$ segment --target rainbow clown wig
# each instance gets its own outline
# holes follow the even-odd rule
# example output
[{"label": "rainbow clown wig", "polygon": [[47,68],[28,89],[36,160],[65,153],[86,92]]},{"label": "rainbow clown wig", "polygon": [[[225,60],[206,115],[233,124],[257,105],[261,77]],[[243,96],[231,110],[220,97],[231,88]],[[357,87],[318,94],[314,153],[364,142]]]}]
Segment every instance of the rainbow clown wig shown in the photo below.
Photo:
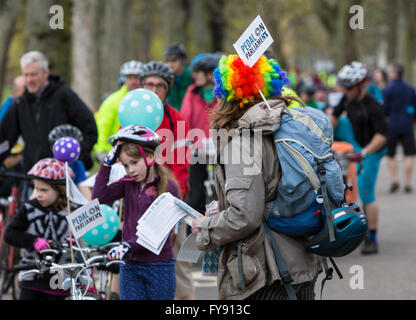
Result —
[{"label": "rainbow clown wig", "polygon": [[228,102],[239,102],[242,109],[246,103],[252,102],[257,99],[261,98],[260,89],[266,99],[273,96],[281,96],[283,87],[290,83],[285,71],[281,70],[279,64],[273,59],[268,59],[263,55],[252,68],[244,64],[244,63],[238,55],[231,55],[227,56],[223,56],[220,60],[218,68],[215,69],[214,74],[215,87],[214,92],[215,96]]}]

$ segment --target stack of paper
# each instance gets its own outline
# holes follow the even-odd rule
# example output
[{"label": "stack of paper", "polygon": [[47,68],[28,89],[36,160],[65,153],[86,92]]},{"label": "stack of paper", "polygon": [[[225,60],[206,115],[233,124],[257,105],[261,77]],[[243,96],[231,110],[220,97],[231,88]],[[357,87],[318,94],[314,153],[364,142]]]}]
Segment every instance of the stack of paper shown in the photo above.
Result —
[{"label": "stack of paper", "polygon": [[141,245],[157,255],[159,255],[171,231],[178,222],[183,219],[188,225],[192,225],[192,220],[202,215],[169,193],[162,193],[152,204],[138,221],[136,235],[138,236],[137,243]]}]

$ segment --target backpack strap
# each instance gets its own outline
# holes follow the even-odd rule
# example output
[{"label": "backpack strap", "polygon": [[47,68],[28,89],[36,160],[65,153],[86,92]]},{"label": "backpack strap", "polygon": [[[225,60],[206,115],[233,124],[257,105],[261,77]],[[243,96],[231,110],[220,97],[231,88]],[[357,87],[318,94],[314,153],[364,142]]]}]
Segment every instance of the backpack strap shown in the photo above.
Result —
[{"label": "backpack strap", "polygon": [[242,254],[241,255],[242,245],[243,240],[240,240],[237,245],[237,261],[238,273],[240,278],[241,288],[244,290],[246,288],[243,273]]},{"label": "backpack strap", "polygon": [[278,268],[281,279],[283,283],[289,299],[292,300],[297,300],[297,297],[293,287],[291,284],[293,281],[288,270],[285,262],[281,253],[278,245],[277,242],[273,236],[265,221],[263,221],[265,231],[271,241],[274,252],[275,258]]},{"label": "backpack strap", "polygon": [[329,257],[330,260],[334,268],[330,267],[329,266],[327,260],[327,258],[321,256],[321,261],[325,271],[325,277],[322,281],[321,284],[320,299],[322,300],[323,291],[324,287],[326,281],[329,280],[333,279],[333,272],[335,268],[335,270],[339,278],[342,279],[343,277],[335,262],[332,257]]},{"label": "backpack strap", "polygon": [[335,237],[334,227],[332,221],[331,211],[330,208],[328,195],[326,181],[325,179],[326,171],[324,164],[324,161],[320,159],[317,160],[318,164],[318,169],[319,177],[321,185],[321,190],[323,198],[323,204],[328,227],[329,236],[330,242],[334,242],[336,240]]}]

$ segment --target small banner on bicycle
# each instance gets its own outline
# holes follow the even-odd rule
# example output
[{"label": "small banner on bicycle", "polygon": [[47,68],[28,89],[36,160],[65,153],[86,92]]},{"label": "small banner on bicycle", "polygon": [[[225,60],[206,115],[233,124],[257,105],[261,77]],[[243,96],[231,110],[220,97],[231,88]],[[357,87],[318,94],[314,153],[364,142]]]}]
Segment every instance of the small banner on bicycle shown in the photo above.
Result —
[{"label": "small banner on bicycle", "polygon": [[78,239],[84,235],[85,233],[101,224],[105,222],[105,218],[103,213],[101,210],[99,200],[95,199],[88,203],[67,216],[66,218],[71,228],[71,230],[75,238]]}]

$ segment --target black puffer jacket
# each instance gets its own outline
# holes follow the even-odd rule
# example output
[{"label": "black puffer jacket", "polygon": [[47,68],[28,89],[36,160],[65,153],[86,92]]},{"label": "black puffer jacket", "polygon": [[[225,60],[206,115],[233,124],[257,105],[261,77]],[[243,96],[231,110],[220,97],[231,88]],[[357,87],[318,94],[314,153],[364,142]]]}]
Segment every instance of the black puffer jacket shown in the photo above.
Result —
[{"label": "black puffer jacket", "polygon": [[[59,76],[51,75],[48,80],[48,84],[39,97],[31,94],[26,90],[22,97],[15,99],[12,106],[4,118],[0,126],[0,146],[8,139],[10,148],[11,148],[21,134],[25,142],[24,159],[24,167],[27,172],[38,160],[47,157],[53,157],[52,149],[48,141],[48,135],[51,130],[58,125],[67,123],[75,126],[79,128],[83,134],[84,140],[81,145],[81,154],[80,159],[88,170],[93,165],[90,153],[97,140],[97,129],[95,120],[92,112],[78,96],[78,95],[65,85]],[[5,152],[0,155],[0,162],[9,154]]]}]

